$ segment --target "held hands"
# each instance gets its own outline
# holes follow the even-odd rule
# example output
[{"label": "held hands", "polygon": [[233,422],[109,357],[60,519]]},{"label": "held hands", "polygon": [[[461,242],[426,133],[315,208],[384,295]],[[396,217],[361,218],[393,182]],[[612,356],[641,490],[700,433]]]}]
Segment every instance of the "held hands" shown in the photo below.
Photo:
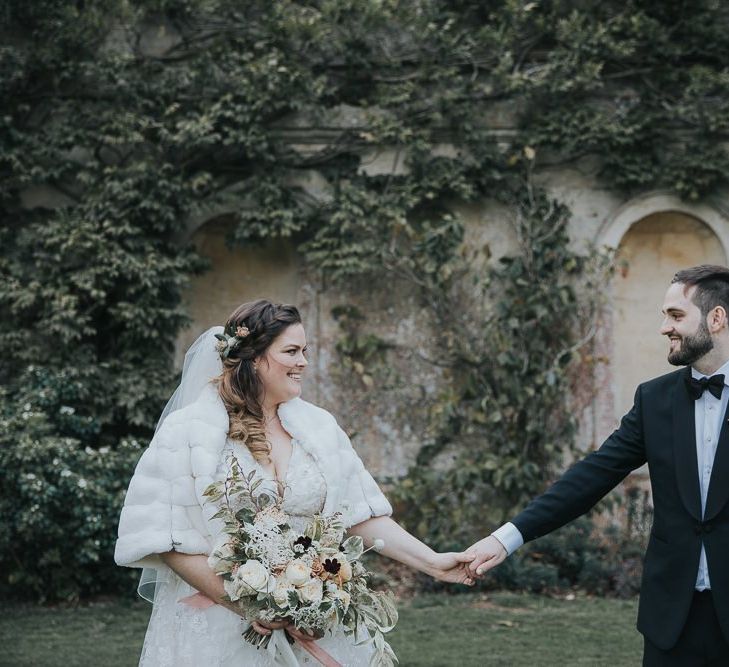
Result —
[{"label": "held hands", "polygon": [[469,566],[474,558],[474,553],[469,553],[447,552],[445,553],[436,553],[431,559],[428,567],[425,571],[437,580],[452,583],[458,583],[470,586],[474,585],[474,578],[471,572],[469,572]]},{"label": "held hands", "polygon": [[498,539],[491,535],[471,546],[466,552],[474,556],[468,565],[469,576],[479,577],[504,561],[507,556],[506,550]]},{"label": "held hands", "polygon": [[450,583],[460,583],[470,586],[474,586],[475,580],[504,561],[507,556],[506,550],[499,540],[492,536],[488,536],[473,545],[466,551],[461,553],[452,552],[437,554],[433,557],[428,573],[438,580]]},{"label": "held hands", "polygon": [[251,621],[252,628],[260,635],[265,636],[270,635],[275,629],[285,629],[287,633],[293,637],[302,641],[309,641],[320,638],[313,635],[307,634],[299,630],[291,623],[287,621],[271,622],[265,622],[258,620]]}]

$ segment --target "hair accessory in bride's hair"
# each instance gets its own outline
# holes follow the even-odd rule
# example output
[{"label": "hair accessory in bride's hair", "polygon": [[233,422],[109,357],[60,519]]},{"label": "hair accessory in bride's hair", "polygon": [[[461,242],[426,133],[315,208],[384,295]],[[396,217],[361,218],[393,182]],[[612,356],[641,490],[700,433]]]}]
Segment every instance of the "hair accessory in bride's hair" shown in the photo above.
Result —
[{"label": "hair accessory in bride's hair", "polygon": [[237,349],[246,337],[250,335],[250,331],[245,325],[237,325],[234,335],[229,335],[225,332],[221,334],[215,334],[215,336],[218,340],[216,347],[222,359],[227,359],[229,355]]}]

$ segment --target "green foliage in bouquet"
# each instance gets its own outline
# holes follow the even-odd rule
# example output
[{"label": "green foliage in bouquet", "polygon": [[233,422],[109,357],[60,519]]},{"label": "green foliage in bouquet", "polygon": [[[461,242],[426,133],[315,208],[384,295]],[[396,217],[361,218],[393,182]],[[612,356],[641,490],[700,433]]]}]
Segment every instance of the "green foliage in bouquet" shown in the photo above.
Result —
[{"label": "green foliage in bouquet", "polygon": [[[7,0],[0,11],[0,325],[2,409],[8,420],[0,444],[9,462],[19,461],[27,444],[53,438],[79,453],[147,439],[173,382],[172,345],[187,317],[181,300],[189,277],[205,267],[186,240],[195,220],[223,219],[233,223],[232,243],[252,244],[267,238],[290,238],[308,267],[318,269],[324,285],[407,279],[418,290],[442,339],[447,390],[433,413],[433,426],[417,468],[402,483],[402,502],[422,509],[413,526],[444,543],[466,539],[454,526],[467,526],[476,518],[458,508],[519,502],[549,479],[574,441],[569,378],[588,330],[571,328],[584,304],[575,290],[595,264],[571,252],[564,225],[570,214],[561,203],[553,204],[529,173],[578,162],[594,169],[602,186],[629,194],[660,187],[697,200],[726,185],[729,166],[724,140],[729,124],[727,7],[715,0],[623,2],[500,2],[424,0],[413,2],[174,0]],[[462,289],[464,229],[453,204],[496,199],[525,234],[518,255],[478,276],[477,295],[497,299],[489,314]],[[110,546],[115,524],[110,509],[97,583],[80,589],[71,579],[45,591],[50,598],[115,584]],[[42,555],[4,545],[0,554],[0,572],[10,563],[38,580]],[[341,350],[356,356],[389,353],[364,331]],[[7,535],[29,544],[34,534],[11,513]],[[53,465],[40,460],[24,472],[42,477]],[[458,464],[441,477],[438,464],[454,453]],[[475,353],[453,338],[466,331],[474,337]],[[433,514],[433,497],[446,499],[442,522]],[[387,169],[372,167],[383,149],[393,158]],[[13,487],[2,486],[2,503],[13,506]],[[43,417],[25,425],[21,415],[30,411]],[[16,589],[18,579],[5,577],[3,585]],[[497,519],[479,516],[478,528]],[[317,198],[305,184],[320,184]]]},{"label": "green foliage in bouquet", "polygon": [[[210,567],[223,577],[227,599],[237,605],[246,619],[267,622],[287,621],[305,634],[320,637],[338,625],[356,642],[373,642],[374,648],[370,664],[385,667],[393,665],[398,660],[384,637],[396,624],[398,616],[391,594],[371,590],[368,584],[369,574],[361,563],[361,557],[366,551],[360,536],[347,536],[342,516],[339,512],[330,516],[316,515],[302,528],[295,528],[283,507],[286,489],[281,483],[276,483],[276,489],[265,488],[263,479],[257,476],[255,469],[245,475],[235,454],[229,457],[228,473],[225,479],[212,484],[203,492],[209,502],[220,508],[212,516],[212,521],[219,520],[223,537],[208,559]],[[260,637],[251,626],[242,636],[259,648],[267,646],[272,636]]]}]

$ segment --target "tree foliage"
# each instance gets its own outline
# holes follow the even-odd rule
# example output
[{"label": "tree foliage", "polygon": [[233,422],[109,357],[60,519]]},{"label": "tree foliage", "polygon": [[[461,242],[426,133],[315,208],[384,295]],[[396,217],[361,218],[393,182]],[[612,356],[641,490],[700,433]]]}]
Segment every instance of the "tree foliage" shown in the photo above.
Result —
[{"label": "tree foliage", "polygon": [[[172,343],[187,318],[180,301],[188,279],[205,264],[184,241],[191,220],[224,216],[237,222],[233,241],[249,244],[266,237],[292,237],[304,258],[332,281],[383,273],[408,278],[418,289],[442,338],[452,382],[434,417],[432,433],[403,496],[418,504],[440,484],[460,501],[479,502],[488,486],[505,495],[505,506],[517,503],[544,483],[574,439],[568,404],[570,363],[581,341],[581,303],[575,287],[591,264],[571,251],[565,229],[569,212],[536,187],[533,172],[590,155],[599,160],[602,185],[631,192],[663,187],[695,200],[726,184],[729,95],[727,9],[719,0],[614,1],[336,0],[266,2],[221,0],[8,0],[0,11],[0,219],[0,333],[4,424],[0,447],[19,475],[38,473],[16,450],[19,446],[96,450],[147,437],[173,380]],[[485,283],[464,292],[463,229],[452,204],[491,198],[508,207],[522,239],[520,255],[484,272]],[[10,557],[35,540],[30,524],[17,522],[1,534],[0,570],[29,572],[34,566]],[[452,445],[460,449],[446,478],[429,464]],[[391,169],[370,168],[371,159],[383,150],[394,157]],[[99,549],[99,577],[108,571],[110,538]],[[63,594],[93,590],[71,574]],[[488,313],[474,306],[474,293],[488,296],[494,306]],[[474,314],[470,321],[452,317],[459,307]],[[317,194],[304,185],[318,178],[322,184]],[[452,540],[444,520],[436,534]]]}]

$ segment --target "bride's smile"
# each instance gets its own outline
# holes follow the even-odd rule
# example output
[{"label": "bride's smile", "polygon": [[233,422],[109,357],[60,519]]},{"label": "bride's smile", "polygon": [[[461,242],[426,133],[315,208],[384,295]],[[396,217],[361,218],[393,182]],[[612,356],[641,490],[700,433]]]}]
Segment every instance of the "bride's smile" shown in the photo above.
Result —
[{"label": "bride's smile", "polygon": [[262,385],[266,404],[275,405],[290,400],[301,395],[301,381],[308,362],[306,357],[307,347],[304,327],[297,323],[287,328],[274,340],[269,349],[255,365],[256,372]]}]

